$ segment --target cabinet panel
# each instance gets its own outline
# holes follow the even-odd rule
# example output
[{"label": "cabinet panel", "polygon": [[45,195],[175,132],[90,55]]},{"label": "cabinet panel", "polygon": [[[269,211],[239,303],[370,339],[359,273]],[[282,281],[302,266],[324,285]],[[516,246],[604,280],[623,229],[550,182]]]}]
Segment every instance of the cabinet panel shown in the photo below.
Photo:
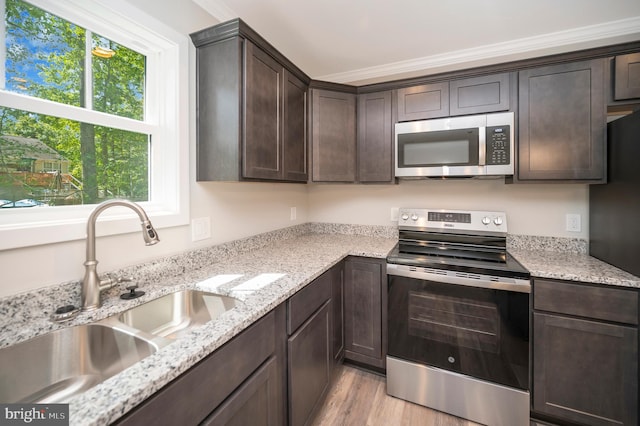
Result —
[{"label": "cabinet panel", "polygon": [[605,287],[597,287],[586,284],[572,283],[540,279],[535,278],[533,287],[534,309],[603,320],[638,325],[638,292],[632,289],[626,290],[621,288]]},{"label": "cabinet panel", "polygon": [[292,296],[288,301],[288,334],[290,335],[294,332],[319,308],[328,300],[331,298],[332,287],[331,284],[331,271],[327,271]]},{"label": "cabinet panel", "polygon": [[615,59],[614,100],[625,100],[629,99],[640,98],[640,53],[639,53],[616,56]]},{"label": "cabinet panel", "polygon": [[259,178],[276,179],[281,178],[281,119],[282,115],[280,98],[281,94],[281,82],[283,78],[283,68],[280,64],[249,41],[245,41],[245,114],[243,154],[243,178]]},{"label": "cabinet panel", "polygon": [[606,118],[604,94],[604,60],[594,60],[525,70],[519,73],[519,133],[518,176],[519,180],[576,180],[601,181],[605,179],[605,140]]},{"label": "cabinet panel", "polygon": [[398,121],[407,121],[433,118],[449,116],[449,82],[443,82],[398,89],[397,94]]},{"label": "cabinet panel", "polygon": [[510,77],[509,73],[502,73],[493,75],[463,79],[450,81],[450,115],[457,115],[474,114],[509,110],[510,106]]},{"label": "cabinet panel", "polygon": [[[275,359],[277,370],[275,379],[270,378],[270,393],[273,399],[268,402],[279,425],[284,418],[285,412],[285,365],[284,361],[286,340],[285,332],[286,310],[285,306],[281,305],[193,367],[160,390],[123,418],[116,423],[120,425],[136,425],[147,424],[172,426],[179,424],[197,424],[202,421],[228,397],[268,359]],[[241,398],[237,391],[234,398]]]},{"label": "cabinet panel", "polygon": [[354,94],[315,89],[312,89],[312,96],[312,180],[318,182],[354,182],[356,177],[356,98]]},{"label": "cabinet panel", "polygon": [[380,263],[363,260],[356,258],[349,258],[345,263],[345,287],[344,291],[345,315],[345,358],[379,367],[384,367],[384,358],[386,354],[383,349],[382,298],[382,267]]},{"label": "cabinet panel", "polygon": [[230,426],[243,426],[247,425],[258,426],[278,426],[283,424],[278,411],[279,404],[273,403],[280,400],[281,394],[278,390],[277,365],[276,359],[272,357],[226,400],[224,404],[208,417],[201,425],[206,426],[215,426],[219,425]]},{"label": "cabinet panel", "polygon": [[289,338],[288,347],[289,397],[289,425],[297,426],[306,424],[322,402],[329,386],[332,366],[330,319],[330,302],[326,302],[296,333]]},{"label": "cabinet panel", "polygon": [[284,180],[306,182],[308,178],[307,165],[307,85],[302,81],[289,72],[285,70],[284,73],[285,78],[284,83],[284,112],[283,135],[283,166]]},{"label": "cabinet panel", "polygon": [[392,100],[392,91],[364,94],[358,95],[358,149],[357,153],[358,163],[358,182],[393,182],[394,178],[393,165],[393,153]]},{"label": "cabinet panel", "polygon": [[637,364],[638,334],[636,328],[620,326],[546,314],[534,313],[533,372],[533,411],[586,425],[637,425],[638,375]]},{"label": "cabinet panel", "polygon": [[344,265],[342,262],[331,269],[332,287],[331,300],[332,306],[333,352],[334,364],[338,364],[344,354],[344,276]]}]

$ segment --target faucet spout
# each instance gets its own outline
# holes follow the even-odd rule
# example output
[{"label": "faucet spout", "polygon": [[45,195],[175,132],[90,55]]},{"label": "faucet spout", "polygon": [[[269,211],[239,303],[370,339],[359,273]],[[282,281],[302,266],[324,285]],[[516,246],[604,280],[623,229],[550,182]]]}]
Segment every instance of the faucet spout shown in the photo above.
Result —
[{"label": "faucet spout", "polygon": [[127,200],[120,199],[106,200],[99,205],[90,213],[87,224],[86,260],[84,264],[85,268],[85,274],[82,283],[81,289],[82,309],[86,311],[97,309],[100,305],[100,291],[110,288],[118,282],[111,279],[100,280],[97,271],[97,264],[95,248],[96,243],[95,226],[98,216],[105,210],[114,206],[118,206],[127,207],[137,213],[140,219],[143,232],[143,237],[146,245],[152,245],[156,244],[160,241],[157,232],[153,227],[146,213],[142,207],[135,203]]}]

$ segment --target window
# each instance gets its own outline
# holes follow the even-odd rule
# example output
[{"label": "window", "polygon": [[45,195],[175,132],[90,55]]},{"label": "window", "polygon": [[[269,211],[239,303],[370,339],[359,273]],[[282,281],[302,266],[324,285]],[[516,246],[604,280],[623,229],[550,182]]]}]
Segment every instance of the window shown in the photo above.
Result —
[{"label": "window", "polygon": [[[187,224],[188,150],[184,142],[188,137],[186,126],[188,77],[181,65],[188,62],[188,40],[145,15],[122,0],[72,0],[61,2],[42,0],[0,0],[0,9],[4,17],[0,30],[0,249],[83,238],[86,217],[95,204],[110,198],[125,198],[141,203],[157,227]],[[114,219],[105,229],[105,233],[117,233],[137,229],[137,223],[130,227]]]}]

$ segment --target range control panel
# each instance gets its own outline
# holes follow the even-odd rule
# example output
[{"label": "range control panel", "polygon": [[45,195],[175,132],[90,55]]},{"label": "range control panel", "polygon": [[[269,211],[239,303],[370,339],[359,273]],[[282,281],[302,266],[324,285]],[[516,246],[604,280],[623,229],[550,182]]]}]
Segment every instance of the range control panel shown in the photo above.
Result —
[{"label": "range control panel", "polygon": [[449,230],[484,231],[507,233],[507,221],[505,212],[479,211],[468,211],[435,209],[401,208],[399,210],[398,223],[399,227],[432,228],[436,229]]}]

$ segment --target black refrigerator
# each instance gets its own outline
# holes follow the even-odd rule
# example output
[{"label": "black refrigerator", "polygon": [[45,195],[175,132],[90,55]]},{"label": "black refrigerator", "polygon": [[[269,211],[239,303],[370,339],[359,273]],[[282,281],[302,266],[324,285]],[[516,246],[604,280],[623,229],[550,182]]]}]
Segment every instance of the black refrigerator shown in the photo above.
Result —
[{"label": "black refrigerator", "polygon": [[639,277],[640,275],[640,110],[611,122],[607,126],[608,149],[607,170],[607,184],[589,186],[589,230],[590,238],[589,249],[590,255]]}]

